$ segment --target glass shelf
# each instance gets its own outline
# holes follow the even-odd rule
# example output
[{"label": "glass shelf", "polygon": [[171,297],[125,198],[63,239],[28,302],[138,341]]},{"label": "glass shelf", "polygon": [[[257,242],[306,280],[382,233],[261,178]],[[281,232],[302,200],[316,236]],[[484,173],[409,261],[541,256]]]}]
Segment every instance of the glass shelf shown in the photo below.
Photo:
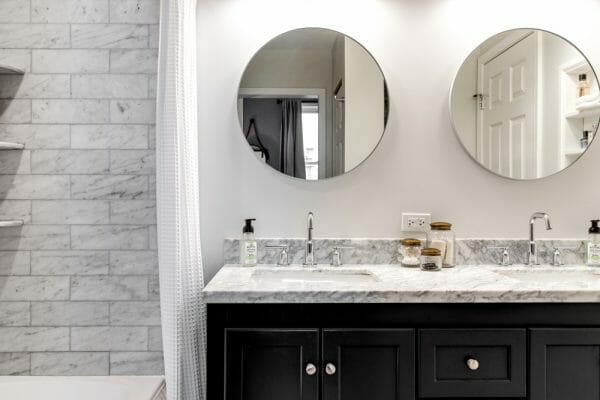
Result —
[{"label": "glass shelf", "polygon": [[0,220],[0,228],[11,227],[15,227],[22,226],[24,223],[24,221],[19,219],[14,219],[16,220]]},{"label": "glass shelf", "polygon": [[25,145],[21,143],[8,142],[0,141],[0,150],[20,150],[24,149]]},{"label": "glass shelf", "polygon": [[0,74],[18,74],[22,75],[26,72],[21,68],[5,64],[0,63]]}]

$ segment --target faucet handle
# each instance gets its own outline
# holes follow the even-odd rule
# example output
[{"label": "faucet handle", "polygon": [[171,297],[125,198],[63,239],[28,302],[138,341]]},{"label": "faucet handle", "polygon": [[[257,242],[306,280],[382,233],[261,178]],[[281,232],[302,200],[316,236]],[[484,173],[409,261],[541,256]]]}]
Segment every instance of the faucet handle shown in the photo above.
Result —
[{"label": "faucet handle", "polygon": [[288,245],[269,245],[265,246],[265,248],[270,250],[272,249],[276,249],[280,250],[279,259],[277,264],[281,266],[287,266],[289,265],[288,252]]},{"label": "faucet handle", "polygon": [[506,266],[510,266],[511,264],[510,260],[509,247],[503,246],[489,246],[488,249],[495,249],[502,250],[502,257],[501,261],[498,265]]},{"label": "faucet handle", "polygon": [[333,248],[331,266],[339,266],[343,265],[341,257],[341,253],[340,250],[347,249],[352,249],[355,247],[349,246],[334,246]]},{"label": "faucet handle", "polygon": [[553,246],[552,257],[552,266],[560,266],[565,264],[562,261],[562,250],[577,250],[579,246],[555,246],[554,248]]},{"label": "faucet handle", "polygon": [[561,248],[555,247],[554,246],[553,254],[553,258],[552,265],[555,266],[559,266],[563,265],[561,257],[561,251],[560,253]]}]

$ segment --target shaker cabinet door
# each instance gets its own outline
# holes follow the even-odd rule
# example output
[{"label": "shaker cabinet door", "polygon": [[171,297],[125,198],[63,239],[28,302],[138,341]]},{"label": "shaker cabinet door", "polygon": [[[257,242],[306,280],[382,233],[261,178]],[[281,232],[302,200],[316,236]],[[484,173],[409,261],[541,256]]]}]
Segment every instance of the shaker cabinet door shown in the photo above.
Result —
[{"label": "shaker cabinet door", "polygon": [[573,329],[532,329],[530,352],[531,400],[600,400],[600,329]]},{"label": "shaker cabinet door", "polygon": [[319,333],[318,329],[271,329],[244,330],[226,329],[226,371],[225,396],[227,400],[318,400],[319,377],[320,373],[318,351],[318,345]]},{"label": "shaker cabinet door", "polygon": [[413,400],[415,396],[415,366],[414,331],[409,329],[356,330],[345,329],[323,329],[323,352],[322,366],[323,386],[323,400]]}]

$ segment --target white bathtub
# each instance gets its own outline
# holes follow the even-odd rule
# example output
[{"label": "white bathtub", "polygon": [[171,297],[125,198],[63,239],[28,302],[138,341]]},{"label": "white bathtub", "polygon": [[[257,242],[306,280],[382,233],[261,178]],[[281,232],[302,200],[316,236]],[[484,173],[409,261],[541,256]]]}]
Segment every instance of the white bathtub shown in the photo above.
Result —
[{"label": "white bathtub", "polygon": [[26,376],[22,377],[0,376],[0,399],[5,400],[140,400],[166,400],[164,378],[157,376],[141,376],[73,377],[32,377]]}]

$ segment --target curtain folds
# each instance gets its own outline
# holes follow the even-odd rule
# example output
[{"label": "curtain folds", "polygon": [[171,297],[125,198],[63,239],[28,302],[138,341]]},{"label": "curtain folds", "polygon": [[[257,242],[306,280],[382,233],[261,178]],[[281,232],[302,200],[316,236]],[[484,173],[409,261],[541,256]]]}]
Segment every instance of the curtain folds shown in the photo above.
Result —
[{"label": "curtain folds", "polygon": [[201,291],[204,285],[200,243],[197,117],[196,50],[196,0],[161,0],[161,9],[157,104],[157,134],[156,139],[158,240],[161,312],[167,396],[167,400],[204,400],[206,381],[205,363],[206,333],[205,309],[201,297]]},{"label": "curtain folds", "polygon": [[305,179],[306,177],[303,140],[302,123],[302,100],[296,99],[282,99],[282,116],[281,139],[281,172],[294,177]]}]

